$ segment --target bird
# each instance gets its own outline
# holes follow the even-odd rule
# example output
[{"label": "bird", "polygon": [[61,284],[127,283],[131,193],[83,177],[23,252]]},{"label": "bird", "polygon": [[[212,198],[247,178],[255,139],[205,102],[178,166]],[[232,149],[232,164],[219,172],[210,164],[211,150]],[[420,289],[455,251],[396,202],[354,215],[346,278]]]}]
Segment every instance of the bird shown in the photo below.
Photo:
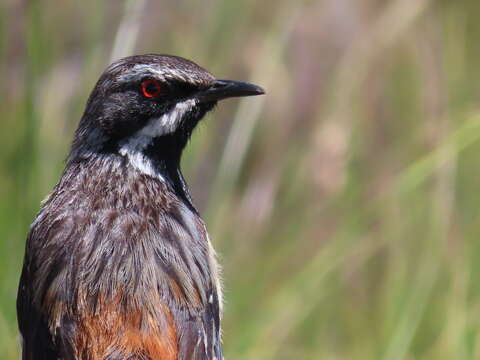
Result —
[{"label": "bird", "polygon": [[223,360],[221,337],[222,294],[216,255],[209,239],[205,224],[194,204],[180,166],[182,153],[198,123],[219,101],[227,98],[260,95],[266,93],[261,87],[245,82],[218,79],[209,72],[192,61],[172,55],[145,54],[122,58],[106,68],[91,92],[73,139],[61,178],[44,201],[28,232],[23,267],[18,288],[17,314],[22,346],[22,360]]}]

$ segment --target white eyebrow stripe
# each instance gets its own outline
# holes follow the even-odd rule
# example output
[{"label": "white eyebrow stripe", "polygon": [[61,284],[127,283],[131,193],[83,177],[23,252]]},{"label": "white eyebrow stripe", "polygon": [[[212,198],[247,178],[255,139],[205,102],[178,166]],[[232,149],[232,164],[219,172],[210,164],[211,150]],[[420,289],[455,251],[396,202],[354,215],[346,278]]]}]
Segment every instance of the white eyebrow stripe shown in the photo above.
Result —
[{"label": "white eyebrow stripe", "polygon": [[183,70],[177,68],[163,67],[161,72],[157,67],[151,65],[145,64],[137,64],[126,74],[119,76],[119,81],[124,82],[131,82],[138,81],[142,78],[150,76],[158,79],[161,81],[174,80],[178,80],[197,85],[203,84],[203,80],[194,73]]},{"label": "white eyebrow stripe", "polygon": [[155,77],[162,81],[166,80],[165,79],[162,73],[157,70],[153,67],[149,65],[143,64],[139,64],[133,67],[127,74],[122,75],[118,78],[120,82],[131,82],[139,80],[144,77],[149,77],[147,76]]},{"label": "white eyebrow stripe", "polygon": [[157,170],[150,159],[144,154],[144,150],[150,145],[155,138],[175,132],[182,119],[197,103],[197,99],[189,99],[182,102],[177,103],[173,109],[159,117],[150,119],[147,124],[127,139],[120,145],[119,152],[122,156],[126,157],[129,161],[136,169],[145,174],[158,177],[164,179]]}]

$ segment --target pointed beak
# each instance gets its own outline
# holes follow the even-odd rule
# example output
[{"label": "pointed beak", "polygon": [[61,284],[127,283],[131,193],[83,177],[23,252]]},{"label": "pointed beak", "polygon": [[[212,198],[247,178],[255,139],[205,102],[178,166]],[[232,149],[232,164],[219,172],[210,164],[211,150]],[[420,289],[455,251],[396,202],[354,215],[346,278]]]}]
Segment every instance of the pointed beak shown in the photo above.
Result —
[{"label": "pointed beak", "polygon": [[231,80],[221,80],[217,79],[211,86],[197,93],[196,98],[200,100],[200,102],[212,102],[217,101],[228,98],[235,97],[253,96],[265,94],[265,91],[260,87],[256,85],[244,82],[235,81]]}]

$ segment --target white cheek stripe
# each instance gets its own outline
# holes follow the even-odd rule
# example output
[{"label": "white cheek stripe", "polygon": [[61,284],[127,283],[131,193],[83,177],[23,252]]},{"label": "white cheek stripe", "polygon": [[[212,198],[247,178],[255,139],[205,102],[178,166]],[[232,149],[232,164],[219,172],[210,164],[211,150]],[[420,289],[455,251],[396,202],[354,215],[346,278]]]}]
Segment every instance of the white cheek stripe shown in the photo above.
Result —
[{"label": "white cheek stripe", "polygon": [[152,118],[146,125],[131,136],[120,146],[119,153],[123,156],[127,157],[131,164],[139,171],[147,175],[163,178],[153,165],[151,159],[144,155],[144,151],[148,145],[150,145],[154,138],[164,135],[172,133],[176,130],[184,115],[196,105],[196,99],[189,99],[179,103],[169,112],[158,118]]},{"label": "white cheek stripe", "polygon": [[146,136],[152,138],[171,133],[175,131],[177,127],[184,115],[196,105],[196,99],[189,99],[187,100],[176,104],[176,105],[171,111],[165,114],[158,118],[151,119],[147,124],[135,134],[133,136],[130,140],[134,140],[138,136]]}]

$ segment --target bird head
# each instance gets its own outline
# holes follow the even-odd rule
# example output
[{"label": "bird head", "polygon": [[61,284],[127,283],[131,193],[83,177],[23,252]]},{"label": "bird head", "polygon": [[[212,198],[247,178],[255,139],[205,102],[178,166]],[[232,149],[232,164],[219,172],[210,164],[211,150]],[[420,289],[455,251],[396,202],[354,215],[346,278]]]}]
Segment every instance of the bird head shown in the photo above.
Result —
[{"label": "bird head", "polygon": [[255,85],[236,81],[216,79],[212,74],[191,61],[175,56],[149,54],[128,57],[111,64],[101,76],[90,96],[75,136],[70,157],[75,159],[87,157],[97,153],[115,153],[132,158],[147,155],[178,157],[195,127],[203,116],[220,100],[233,97],[259,95],[264,93],[263,89]]}]

